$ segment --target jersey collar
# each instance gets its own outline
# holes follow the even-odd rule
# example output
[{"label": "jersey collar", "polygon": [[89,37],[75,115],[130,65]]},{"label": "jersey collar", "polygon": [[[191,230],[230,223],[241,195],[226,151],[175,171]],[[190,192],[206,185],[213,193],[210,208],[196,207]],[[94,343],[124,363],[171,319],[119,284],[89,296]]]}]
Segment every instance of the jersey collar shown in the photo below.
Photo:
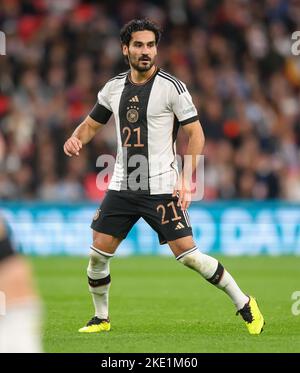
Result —
[{"label": "jersey collar", "polygon": [[160,69],[157,66],[154,71],[150,77],[144,82],[142,83],[135,83],[131,80],[130,73],[131,75],[131,71],[130,69],[127,75],[127,81],[131,84],[135,86],[141,86],[145,85],[150,81],[156,76]]}]

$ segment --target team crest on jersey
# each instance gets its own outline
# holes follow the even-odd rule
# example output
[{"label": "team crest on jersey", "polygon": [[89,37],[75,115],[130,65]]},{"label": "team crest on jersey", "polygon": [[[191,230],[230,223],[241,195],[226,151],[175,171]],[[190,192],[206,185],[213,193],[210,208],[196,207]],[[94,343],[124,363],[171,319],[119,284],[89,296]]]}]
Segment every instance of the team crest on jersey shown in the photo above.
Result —
[{"label": "team crest on jersey", "polygon": [[128,122],[133,123],[137,122],[139,117],[139,113],[138,112],[139,108],[135,106],[129,106],[131,107],[127,107],[127,112],[126,117],[128,121]]},{"label": "team crest on jersey", "polygon": [[97,220],[99,217],[101,209],[99,208],[98,208],[95,213],[94,218],[93,216],[93,220]]}]

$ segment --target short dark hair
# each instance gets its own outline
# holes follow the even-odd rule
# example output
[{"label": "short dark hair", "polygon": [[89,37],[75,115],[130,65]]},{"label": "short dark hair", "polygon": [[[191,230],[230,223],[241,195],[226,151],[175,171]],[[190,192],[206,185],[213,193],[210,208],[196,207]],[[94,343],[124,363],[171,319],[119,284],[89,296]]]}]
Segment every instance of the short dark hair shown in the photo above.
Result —
[{"label": "short dark hair", "polygon": [[129,45],[131,38],[133,32],[148,30],[153,32],[155,35],[156,46],[158,44],[161,36],[162,31],[161,31],[160,27],[150,20],[148,19],[134,19],[124,25],[120,32],[120,36],[121,44],[129,46]]}]

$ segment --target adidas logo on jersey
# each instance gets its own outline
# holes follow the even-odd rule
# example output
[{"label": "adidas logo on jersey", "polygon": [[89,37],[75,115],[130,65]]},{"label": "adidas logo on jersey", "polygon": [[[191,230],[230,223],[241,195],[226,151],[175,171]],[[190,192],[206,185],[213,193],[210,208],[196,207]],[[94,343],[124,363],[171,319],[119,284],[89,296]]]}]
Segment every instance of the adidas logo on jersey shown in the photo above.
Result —
[{"label": "adidas logo on jersey", "polygon": [[179,230],[184,228],[184,225],[180,222],[179,222],[176,227],[175,230]]},{"label": "adidas logo on jersey", "polygon": [[137,95],[133,97],[128,101],[131,102],[139,102],[138,96]]}]

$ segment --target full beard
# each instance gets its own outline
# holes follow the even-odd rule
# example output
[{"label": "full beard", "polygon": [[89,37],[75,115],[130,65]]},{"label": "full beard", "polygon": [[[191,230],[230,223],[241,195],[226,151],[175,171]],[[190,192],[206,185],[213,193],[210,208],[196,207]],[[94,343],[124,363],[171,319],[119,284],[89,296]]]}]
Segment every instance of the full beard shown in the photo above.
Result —
[{"label": "full beard", "polygon": [[147,60],[148,64],[144,64],[140,63],[143,61],[139,60],[136,62],[129,58],[130,65],[136,70],[140,72],[145,72],[150,70],[154,64],[155,61],[153,60]]}]

